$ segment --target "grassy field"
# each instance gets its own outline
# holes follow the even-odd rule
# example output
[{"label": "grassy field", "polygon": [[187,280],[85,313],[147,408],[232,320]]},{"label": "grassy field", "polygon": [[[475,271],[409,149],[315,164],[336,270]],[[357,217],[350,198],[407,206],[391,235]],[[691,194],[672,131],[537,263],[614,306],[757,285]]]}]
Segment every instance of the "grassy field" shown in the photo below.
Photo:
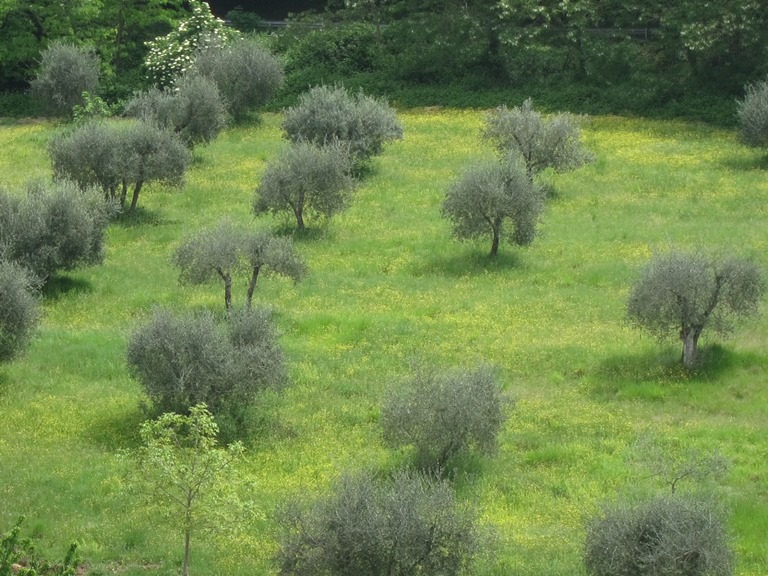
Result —
[{"label": "grassy field", "polygon": [[[678,342],[662,345],[624,324],[627,290],[655,249],[699,246],[751,258],[768,271],[767,203],[768,165],[765,154],[742,147],[734,133],[700,125],[606,117],[592,118],[583,129],[597,162],[575,172],[550,176],[557,192],[544,213],[539,238],[526,250],[503,245],[495,262],[485,257],[491,243],[457,244],[438,212],[445,189],[467,162],[492,151],[481,142],[482,112],[403,111],[405,138],[387,148],[357,192],[352,209],[326,224],[309,223],[310,232],[295,239],[312,272],[298,286],[274,277],[262,279],[255,300],[273,308],[290,365],[291,387],[268,403],[273,414],[240,470],[252,483],[256,516],[226,533],[199,536],[193,543],[193,574],[248,575],[277,573],[271,559],[277,544],[276,506],[288,499],[322,493],[343,469],[396,467],[405,457],[383,447],[378,414],[387,385],[408,376],[417,362],[444,368],[490,362],[499,367],[505,393],[515,399],[496,459],[478,459],[455,480],[460,499],[475,506],[494,537],[476,566],[479,575],[581,575],[584,522],[606,501],[646,494],[662,487],[632,460],[636,440],[650,436],[671,446],[721,452],[732,465],[716,489],[728,507],[738,576],[762,576],[768,572],[764,541],[768,528],[767,432],[768,314],[747,323],[727,341],[703,335],[704,366],[694,375],[680,370]],[[71,541],[78,541],[90,574],[176,574],[183,554],[181,538],[125,491],[118,453],[136,445],[142,391],[128,375],[125,358],[126,339],[154,307],[223,309],[221,287],[180,287],[169,257],[183,237],[224,217],[255,226],[249,205],[265,163],[282,147],[278,115],[267,115],[260,126],[231,129],[197,155],[183,191],[151,188],[142,193],[140,218],[109,226],[105,264],[56,278],[45,291],[43,321],[26,357],[0,368],[0,529],[26,514],[25,528],[51,556],[61,557]],[[50,176],[44,145],[54,127],[44,123],[0,123],[0,185],[17,189],[28,179]],[[234,302],[243,303],[246,278],[234,285]],[[268,225],[284,229],[289,222],[276,217]]]}]

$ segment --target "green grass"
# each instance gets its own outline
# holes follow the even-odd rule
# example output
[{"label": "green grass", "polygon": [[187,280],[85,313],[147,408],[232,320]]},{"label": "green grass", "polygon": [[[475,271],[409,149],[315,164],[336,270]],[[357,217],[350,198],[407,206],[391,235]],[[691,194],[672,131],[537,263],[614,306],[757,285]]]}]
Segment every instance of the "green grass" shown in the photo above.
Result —
[{"label": "green grass", "polygon": [[[275,574],[270,558],[277,546],[276,508],[290,498],[320,494],[344,468],[393,468],[404,459],[383,447],[377,420],[386,386],[407,376],[416,362],[448,368],[487,360],[499,366],[505,392],[515,399],[496,459],[471,460],[470,473],[456,478],[460,499],[477,507],[482,524],[495,529],[492,549],[477,562],[479,575],[582,575],[583,522],[606,500],[646,493],[656,486],[628,463],[637,437],[648,433],[703,450],[720,450],[733,464],[720,492],[730,509],[738,576],[768,573],[762,542],[768,528],[766,439],[768,317],[749,321],[727,341],[703,336],[704,366],[692,375],[680,370],[678,343],[661,344],[625,326],[624,308],[629,286],[653,251],[672,245],[734,251],[768,269],[768,240],[764,227],[768,186],[766,155],[743,147],[732,132],[695,124],[596,117],[585,126],[585,139],[598,161],[573,173],[550,175],[557,192],[545,211],[539,238],[526,250],[503,245],[497,262],[487,260],[490,242],[455,243],[438,209],[447,186],[469,160],[492,152],[479,139],[484,114],[470,111],[415,111],[402,113],[406,138],[388,147],[357,192],[351,210],[295,239],[312,272],[297,286],[277,278],[263,278],[255,299],[273,308],[289,361],[292,386],[268,403],[274,413],[250,451],[241,473],[253,482],[257,516],[228,534],[200,535],[192,542],[195,574]],[[43,322],[26,358],[0,367],[0,527],[9,527],[20,513],[47,552],[61,557],[70,541],[77,540],[92,574],[174,574],[181,564],[180,536],[148,513],[124,488],[117,453],[136,445],[142,392],[125,367],[125,344],[132,330],[147,318],[153,306],[223,310],[221,286],[181,287],[169,258],[183,237],[224,217],[256,226],[249,207],[260,172],[283,145],[277,115],[267,115],[259,126],[231,129],[197,156],[183,191],[154,187],[142,192],[140,215],[109,226],[105,264],[57,278],[45,291]],[[19,187],[28,178],[49,175],[44,145],[52,126],[7,123],[0,127],[0,186]],[[233,289],[236,303],[243,303],[246,279],[240,278]],[[267,218],[262,224],[285,229],[291,221]]]}]

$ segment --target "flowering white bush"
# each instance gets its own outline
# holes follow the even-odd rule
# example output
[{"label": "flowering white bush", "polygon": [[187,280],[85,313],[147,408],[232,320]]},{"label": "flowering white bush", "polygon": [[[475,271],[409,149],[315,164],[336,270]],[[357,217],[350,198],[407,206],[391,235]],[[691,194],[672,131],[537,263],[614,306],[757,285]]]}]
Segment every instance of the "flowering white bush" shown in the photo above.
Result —
[{"label": "flowering white bush", "polygon": [[172,86],[176,78],[185,73],[191,66],[199,50],[208,46],[222,45],[241,36],[238,31],[227,26],[223,20],[212,15],[208,3],[198,0],[190,0],[191,16],[181,21],[177,29],[164,36],[158,37],[146,44],[150,49],[144,62],[153,83],[161,87]]}]

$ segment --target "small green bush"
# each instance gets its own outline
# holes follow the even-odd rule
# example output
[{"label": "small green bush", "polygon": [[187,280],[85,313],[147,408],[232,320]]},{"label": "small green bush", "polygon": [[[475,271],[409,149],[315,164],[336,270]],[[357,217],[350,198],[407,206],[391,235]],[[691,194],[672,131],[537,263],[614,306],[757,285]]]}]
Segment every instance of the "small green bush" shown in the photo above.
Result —
[{"label": "small green bush", "polygon": [[666,495],[638,505],[619,504],[608,508],[588,524],[584,556],[588,576],[729,576],[733,573],[732,556],[722,516],[715,506],[708,502],[677,495]]},{"label": "small green bush", "polygon": [[105,230],[113,210],[97,189],[80,190],[74,182],[59,181],[52,184],[30,184],[26,196],[12,195],[0,188],[0,242],[5,258],[29,269],[40,282],[44,282],[52,275],[63,270],[70,270],[82,265],[99,264],[103,260]]},{"label": "small green bush", "polygon": [[352,155],[357,161],[364,161],[373,156],[381,153],[386,142],[402,138],[402,128],[394,110],[385,101],[360,93],[354,96],[350,95],[344,87],[316,86],[300,96],[297,105],[287,109],[284,114],[283,127],[287,137],[293,143],[308,142],[320,146],[335,142],[342,142],[347,144]]},{"label": "small green bush", "polygon": [[20,576],[75,576],[80,573],[78,565],[80,559],[76,543],[71,544],[62,562],[58,563],[53,563],[43,557],[37,548],[33,539],[21,536],[21,526],[24,520],[23,515],[7,533],[0,533],[0,576],[10,576],[16,574]]},{"label": "small green bush", "polygon": [[474,369],[457,370],[441,375],[428,371],[420,371],[402,386],[390,389],[381,414],[381,423],[385,441],[391,446],[413,446],[416,452],[416,463],[423,470],[440,470],[445,468],[454,457],[474,449],[483,454],[494,454],[497,448],[497,437],[506,418],[505,406],[494,370],[488,366],[481,366]]},{"label": "small green bush", "polygon": [[3,260],[0,253],[0,362],[5,362],[13,359],[23,353],[28,344],[38,319],[38,304],[36,294],[36,286],[28,272],[17,264]]},{"label": "small green bush", "polygon": [[755,147],[768,147],[768,79],[747,86],[745,98],[737,103],[737,112],[741,128],[741,135],[743,140],[747,145]]},{"label": "small green bush", "polygon": [[184,414],[193,406],[204,402],[215,416],[225,435],[225,427],[237,436],[247,435],[248,423],[244,418],[259,396],[265,389],[280,389],[288,382],[283,352],[277,341],[277,336],[268,312],[264,310],[246,310],[232,314],[231,319],[222,326],[210,312],[190,313],[175,315],[165,310],[157,309],[150,322],[136,330],[129,340],[127,354],[129,369],[133,377],[140,381],[151,403],[150,409],[153,414],[169,412]]},{"label": "small green bush", "polygon": [[194,68],[202,75],[214,81],[222,96],[228,111],[238,123],[245,120],[250,112],[258,110],[272,98],[283,83],[284,75],[280,61],[254,39],[240,39],[225,45],[212,46],[199,53],[194,62]]},{"label": "small green bush", "polygon": [[467,570],[479,545],[473,515],[468,511],[457,506],[449,483],[416,473],[398,472],[389,480],[378,479],[369,474],[345,475],[336,483],[330,495],[305,508],[295,503],[287,508],[283,516],[284,533],[277,557],[281,576],[400,576],[427,575],[458,576]]},{"label": "small green bush", "polygon": [[309,142],[300,141],[288,147],[280,156],[268,164],[255,193],[253,207],[255,214],[292,212],[296,219],[298,230],[305,229],[305,215],[308,214],[329,218],[345,209],[350,203],[353,181],[350,175],[351,163],[348,149],[345,143],[336,141],[322,147],[317,146]]},{"label": "small green bush", "polygon": [[40,68],[36,76],[30,83],[33,96],[40,101],[45,113],[61,117],[72,117],[74,105],[84,105],[83,92],[95,94],[99,87],[100,59],[93,49],[81,47],[58,40],[51,43],[41,56]]}]

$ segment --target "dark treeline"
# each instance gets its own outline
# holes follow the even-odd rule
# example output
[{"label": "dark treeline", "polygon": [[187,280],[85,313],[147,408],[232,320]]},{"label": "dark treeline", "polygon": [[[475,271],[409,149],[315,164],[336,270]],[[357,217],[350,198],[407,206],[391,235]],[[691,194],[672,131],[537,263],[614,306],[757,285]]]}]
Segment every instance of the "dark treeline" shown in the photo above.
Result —
[{"label": "dark treeline", "polygon": [[[544,105],[589,112],[684,115],[723,122],[732,121],[735,99],[743,95],[745,85],[768,75],[768,14],[757,0],[719,0],[705,3],[698,0],[570,0],[359,0],[295,1],[296,8],[311,9],[290,16],[286,28],[268,29],[271,48],[282,56],[288,80],[275,105],[291,104],[300,92],[318,83],[339,83],[388,96],[401,105],[486,106],[532,96]],[[106,3],[94,0],[61,3],[53,0],[11,1],[0,4],[0,31],[5,39],[0,49],[0,92],[23,92],[34,74],[41,49],[59,37],[95,47],[103,62],[103,97],[116,102],[147,83],[141,66],[146,53],[145,41],[168,32],[188,8],[184,0],[116,0]],[[252,23],[282,15],[275,1],[211,2],[217,16],[239,15],[231,21]]]}]

